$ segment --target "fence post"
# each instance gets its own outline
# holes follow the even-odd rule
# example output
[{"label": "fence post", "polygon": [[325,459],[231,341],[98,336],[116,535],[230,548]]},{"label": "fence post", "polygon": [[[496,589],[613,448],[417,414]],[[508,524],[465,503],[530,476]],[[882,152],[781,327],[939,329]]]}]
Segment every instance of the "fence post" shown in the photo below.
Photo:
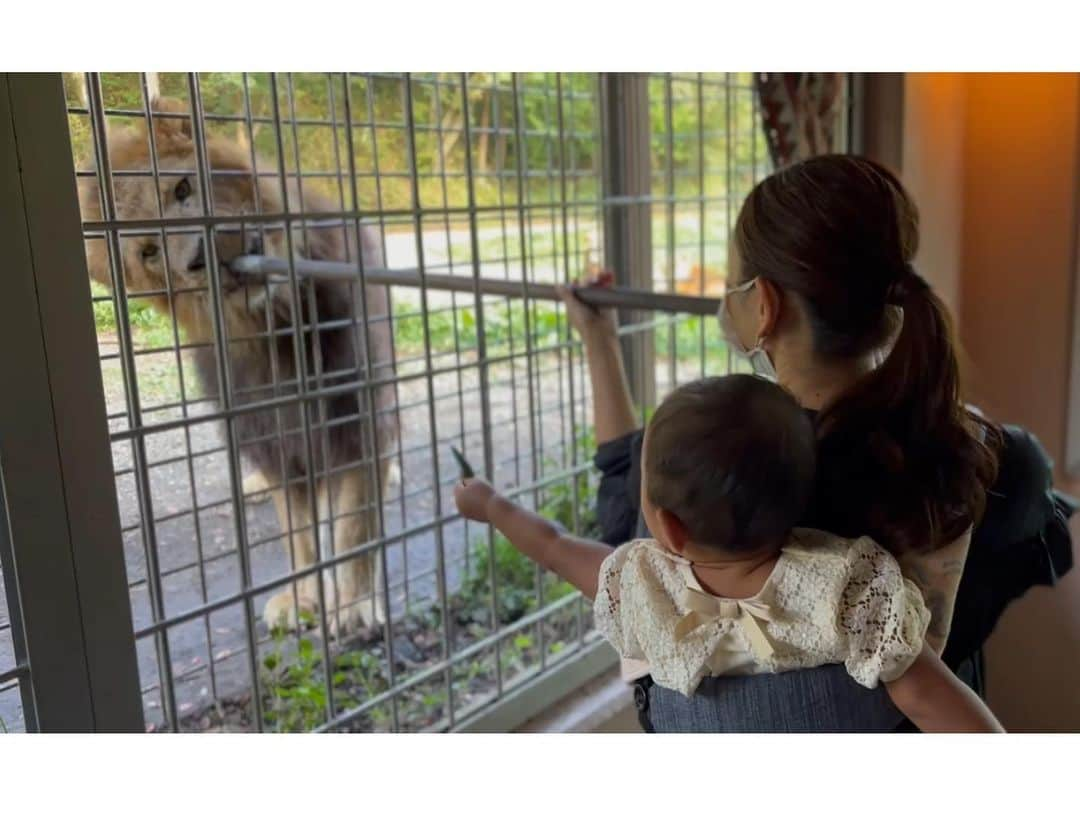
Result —
[{"label": "fence post", "polygon": [[[649,79],[646,73],[611,73],[602,76],[603,138],[604,143],[603,192],[605,203],[605,266],[614,270],[618,284],[652,290],[652,207],[648,200],[651,190],[649,96]],[[623,347],[631,393],[640,410],[656,403],[654,330],[648,329],[623,338]],[[621,309],[619,315],[621,326],[653,319],[652,312]]]},{"label": "fence post", "polygon": [[0,458],[14,564],[38,729],[45,731],[140,731],[144,729],[131,615],[101,373],[99,364],[62,81],[59,74],[6,74],[0,79],[0,199],[5,217],[0,220],[0,241],[5,259],[4,292],[0,300],[0,364],[10,388],[8,398],[0,399]]}]

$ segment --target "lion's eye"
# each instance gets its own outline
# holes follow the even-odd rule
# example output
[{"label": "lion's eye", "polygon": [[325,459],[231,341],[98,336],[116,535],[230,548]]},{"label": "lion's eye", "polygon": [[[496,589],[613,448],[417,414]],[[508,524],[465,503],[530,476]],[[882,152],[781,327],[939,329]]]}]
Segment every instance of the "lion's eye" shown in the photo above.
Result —
[{"label": "lion's eye", "polygon": [[174,194],[178,202],[182,202],[188,198],[192,192],[191,185],[188,179],[184,178],[175,186]]},{"label": "lion's eye", "polygon": [[142,259],[147,260],[157,257],[160,251],[158,245],[154,243],[148,243],[143,246],[141,251]]}]

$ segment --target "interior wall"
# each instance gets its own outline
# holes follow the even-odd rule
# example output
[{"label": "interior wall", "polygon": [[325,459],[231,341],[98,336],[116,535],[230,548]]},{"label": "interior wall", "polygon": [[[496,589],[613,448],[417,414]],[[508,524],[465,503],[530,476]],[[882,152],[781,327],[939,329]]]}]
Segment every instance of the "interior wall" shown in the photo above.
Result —
[{"label": "interior wall", "polygon": [[[921,208],[924,240],[918,263],[956,312],[972,399],[998,420],[1019,423],[1036,433],[1055,460],[1063,462],[1076,268],[1078,119],[1080,115],[1080,78],[1077,74],[912,75],[905,77],[904,178]],[[1080,574],[1077,570],[1052,590],[1037,588],[1009,608],[987,646],[989,702],[1009,730],[1080,730]],[[1074,526],[1074,540],[1080,540],[1080,519]]]},{"label": "interior wall", "polygon": [[914,196],[920,211],[920,247],[914,263],[957,316],[960,311],[960,281],[963,217],[962,186],[962,157],[965,120],[963,116],[964,76],[957,74],[907,74],[905,80],[905,98],[902,179]]},{"label": "interior wall", "polygon": [[975,391],[989,410],[999,417],[1023,419],[1059,461],[1063,454],[1072,306],[1072,281],[1075,275],[1077,117],[1080,85],[1076,74],[1049,75],[974,75],[966,81],[963,187],[964,212],[961,327],[964,343],[977,364]]}]

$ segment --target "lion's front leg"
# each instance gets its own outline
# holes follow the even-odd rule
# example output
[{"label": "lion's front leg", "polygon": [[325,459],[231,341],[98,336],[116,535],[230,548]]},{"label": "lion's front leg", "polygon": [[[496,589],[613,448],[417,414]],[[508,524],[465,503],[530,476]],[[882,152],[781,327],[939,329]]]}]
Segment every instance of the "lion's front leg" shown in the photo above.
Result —
[{"label": "lion's front leg", "polygon": [[[361,625],[370,627],[383,625],[387,618],[385,593],[383,589],[383,558],[381,550],[377,548],[353,556],[334,569],[333,596],[328,596],[329,616],[328,623],[333,634],[349,632]],[[376,490],[368,468],[362,467],[334,477],[333,489],[333,539],[335,555],[345,554],[378,538],[379,532]]]},{"label": "lion's front leg", "polygon": [[[306,488],[301,487],[288,490],[275,489],[271,492],[277,512],[284,545],[293,570],[304,569],[314,564],[316,557],[316,530],[314,526]],[[318,594],[318,576],[313,574],[302,578],[268,600],[263,612],[264,621],[269,629],[284,627],[290,630],[296,630],[314,622],[319,611]]]}]

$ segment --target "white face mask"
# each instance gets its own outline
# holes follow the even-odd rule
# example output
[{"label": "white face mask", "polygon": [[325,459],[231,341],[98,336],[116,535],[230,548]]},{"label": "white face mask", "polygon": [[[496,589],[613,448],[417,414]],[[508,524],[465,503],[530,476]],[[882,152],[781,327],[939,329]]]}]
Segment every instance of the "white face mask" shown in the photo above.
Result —
[{"label": "white face mask", "polygon": [[767,380],[776,382],[777,378],[776,369],[763,346],[764,338],[760,338],[755,346],[749,350],[744,347],[738,337],[733,324],[728,306],[728,297],[733,294],[749,291],[755,284],[758,278],[755,277],[726,293],[720,306],[718,313],[722,334],[725,341],[735,354],[749,362],[755,375]]}]

